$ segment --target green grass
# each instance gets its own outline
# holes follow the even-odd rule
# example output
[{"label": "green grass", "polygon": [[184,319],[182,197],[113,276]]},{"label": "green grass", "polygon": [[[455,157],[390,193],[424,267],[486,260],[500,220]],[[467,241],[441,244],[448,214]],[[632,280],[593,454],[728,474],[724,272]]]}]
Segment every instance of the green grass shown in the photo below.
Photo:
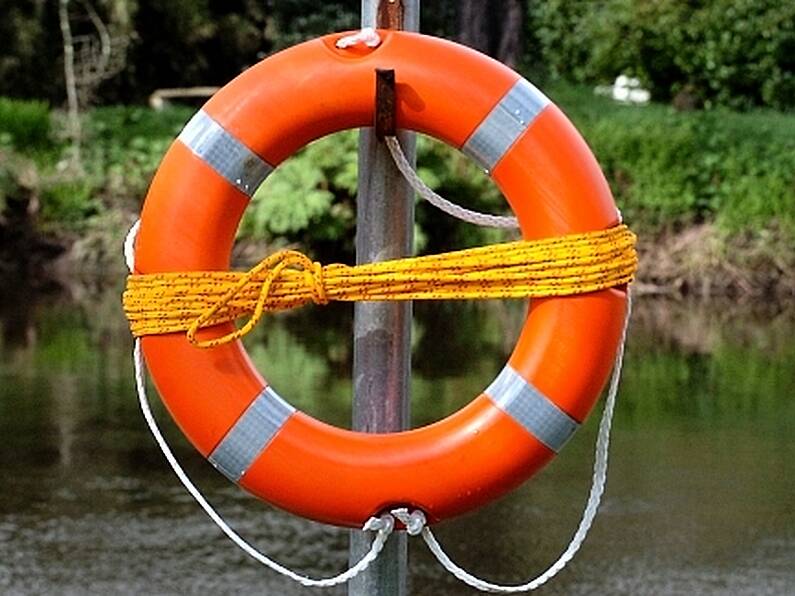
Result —
[{"label": "green grass", "polygon": [[678,112],[664,105],[625,106],[592,94],[590,90],[558,83],[548,90],[551,97],[563,108],[587,140],[601,164],[627,220],[642,227],[654,230],[713,220],[725,232],[756,232],[774,227],[795,239],[795,115],[765,109],[742,113],[725,110]]},{"label": "green grass", "polygon": [[40,101],[19,100],[0,97],[0,147],[9,146],[21,153],[28,154],[51,144],[50,129],[50,111],[47,103]]}]

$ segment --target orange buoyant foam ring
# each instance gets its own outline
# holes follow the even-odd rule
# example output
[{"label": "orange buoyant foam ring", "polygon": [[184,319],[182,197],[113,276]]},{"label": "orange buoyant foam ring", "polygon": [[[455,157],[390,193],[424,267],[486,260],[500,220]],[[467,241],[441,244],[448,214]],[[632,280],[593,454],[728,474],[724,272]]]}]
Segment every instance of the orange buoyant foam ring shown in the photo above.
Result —
[{"label": "orange buoyant foam ring", "polygon": [[[510,69],[477,52],[448,41],[412,33],[381,30],[382,42],[378,48],[336,49],[337,34],[309,41],[271,56],[237,77],[207,102],[168,151],[147,194],[136,249],[136,273],[227,269],[237,226],[251,195],[270,170],[308,143],[329,133],[372,124],[376,68],[396,69],[398,127],[428,134],[464,151],[488,170],[507,198],[527,239],[606,229],[620,221],[609,188],[590,150],[568,120],[542,93]],[[336,428],[295,410],[255,371],[239,341],[203,351],[191,346],[183,333],[143,337],[143,348],[148,368],[169,412],[192,443],[226,475],[262,499],[300,515],[338,525],[360,527],[367,518],[395,504],[421,508],[433,523],[484,505],[518,485],[550,461],[594,406],[611,368],[622,330],[627,294],[620,288],[580,295],[534,300],[511,358],[493,382],[465,408],[432,425],[399,433],[367,434]],[[200,337],[219,337],[234,329],[228,324],[200,331]]]}]

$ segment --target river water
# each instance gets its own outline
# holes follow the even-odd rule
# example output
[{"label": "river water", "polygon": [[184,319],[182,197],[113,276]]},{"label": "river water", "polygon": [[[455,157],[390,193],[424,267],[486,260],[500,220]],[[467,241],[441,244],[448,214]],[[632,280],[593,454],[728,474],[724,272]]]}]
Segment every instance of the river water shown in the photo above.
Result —
[{"label": "river water", "polygon": [[[781,307],[663,302],[640,298],[633,320],[615,424],[607,489],[601,512],[579,556],[542,591],[553,594],[795,594],[795,312]],[[297,586],[252,562],[225,539],[181,488],[148,434],[136,405],[130,358],[131,342],[117,303],[117,293],[33,297],[13,288],[4,288],[0,316],[0,594],[320,594]],[[492,580],[519,583],[539,573],[560,554],[577,525],[589,486],[597,417],[593,417],[545,471],[509,496],[478,512],[438,526],[438,535],[457,562]],[[430,422],[460,407],[494,377],[506,359],[522,317],[521,304],[496,303],[417,305],[414,326],[413,418],[415,425]],[[246,343],[260,369],[293,404],[327,421],[344,425],[350,416],[351,310],[345,306],[305,310],[267,320]],[[345,567],[347,532],[298,519],[250,498],[220,476],[186,444],[157,403],[155,411],[190,474],[242,534],[277,559],[310,575],[330,575]],[[443,571],[418,539],[410,544],[412,595],[455,595],[473,593]]]}]

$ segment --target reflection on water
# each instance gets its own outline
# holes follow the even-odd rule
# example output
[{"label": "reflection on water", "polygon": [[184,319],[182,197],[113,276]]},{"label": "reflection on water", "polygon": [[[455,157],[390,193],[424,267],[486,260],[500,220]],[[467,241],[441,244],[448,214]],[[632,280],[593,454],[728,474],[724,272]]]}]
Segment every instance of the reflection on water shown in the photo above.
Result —
[{"label": "reflection on water", "polygon": [[[676,304],[638,300],[616,420],[608,487],[602,512],[575,563],[544,589],[551,594],[786,594],[795,592],[795,408],[791,395],[795,368],[795,312],[751,313],[724,305]],[[14,594],[138,594],[233,593],[310,594],[250,562],[210,524],[178,484],[147,433],[136,406],[129,355],[131,344],[114,295],[76,300],[16,298],[5,292],[0,311],[0,456],[0,592]],[[594,416],[553,464],[521,489],[481,511],[439,526],[438,533],[456,560],[491,579],[519,582],[544,569],[566,544],[577,523],[589,484],[596,420]],[[428,423],[460,407],[483,389],[504,364],[524,313],[515,303],[417,305],[414,329],[413,415],[415,424]],[[295,405],[327,421],[345,425],[350,415],[351,311],[345,306],[275,317],[246,342],[263,374]],[[295,518],[252,500],[213,471],[166,421],[167,433],[188,470],[239,531],[277,558],[313,575],[331,574],[346,564],[346,532]],[[418,541],[412,547],[412,595],[470,593],[442,571]]]}]

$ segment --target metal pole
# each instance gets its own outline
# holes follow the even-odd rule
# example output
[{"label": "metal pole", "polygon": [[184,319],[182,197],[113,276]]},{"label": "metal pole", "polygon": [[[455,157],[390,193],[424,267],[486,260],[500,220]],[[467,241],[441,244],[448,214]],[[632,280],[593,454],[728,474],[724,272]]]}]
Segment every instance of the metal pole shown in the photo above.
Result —
[{"label": "metal pole", "polygon": [[[353,429],[366,432],[393,432],[409,428],[409,403],[411,303],[360,302],[355,305],[354,319],[353,408]],[[373,129],[361,129],[359,143],[356,251],[357,264],[407,256],[412,250],[414,215],[414,197],[410,188],[394,165],[386,147],[377,140]],[[407,592],[407,541],[404,531],[392,534],[377,562],[349,583],[348,596],[405,596]],[[389,27],[415,31],[419,29],[419,0],[362,0],[362,27]],[[352,531],[350,539],[350,559],[357,562],[369,549],[371,537],[359,531]],[[403,132],[398,135],[409,161],[415,161],[415,135]]]}]

